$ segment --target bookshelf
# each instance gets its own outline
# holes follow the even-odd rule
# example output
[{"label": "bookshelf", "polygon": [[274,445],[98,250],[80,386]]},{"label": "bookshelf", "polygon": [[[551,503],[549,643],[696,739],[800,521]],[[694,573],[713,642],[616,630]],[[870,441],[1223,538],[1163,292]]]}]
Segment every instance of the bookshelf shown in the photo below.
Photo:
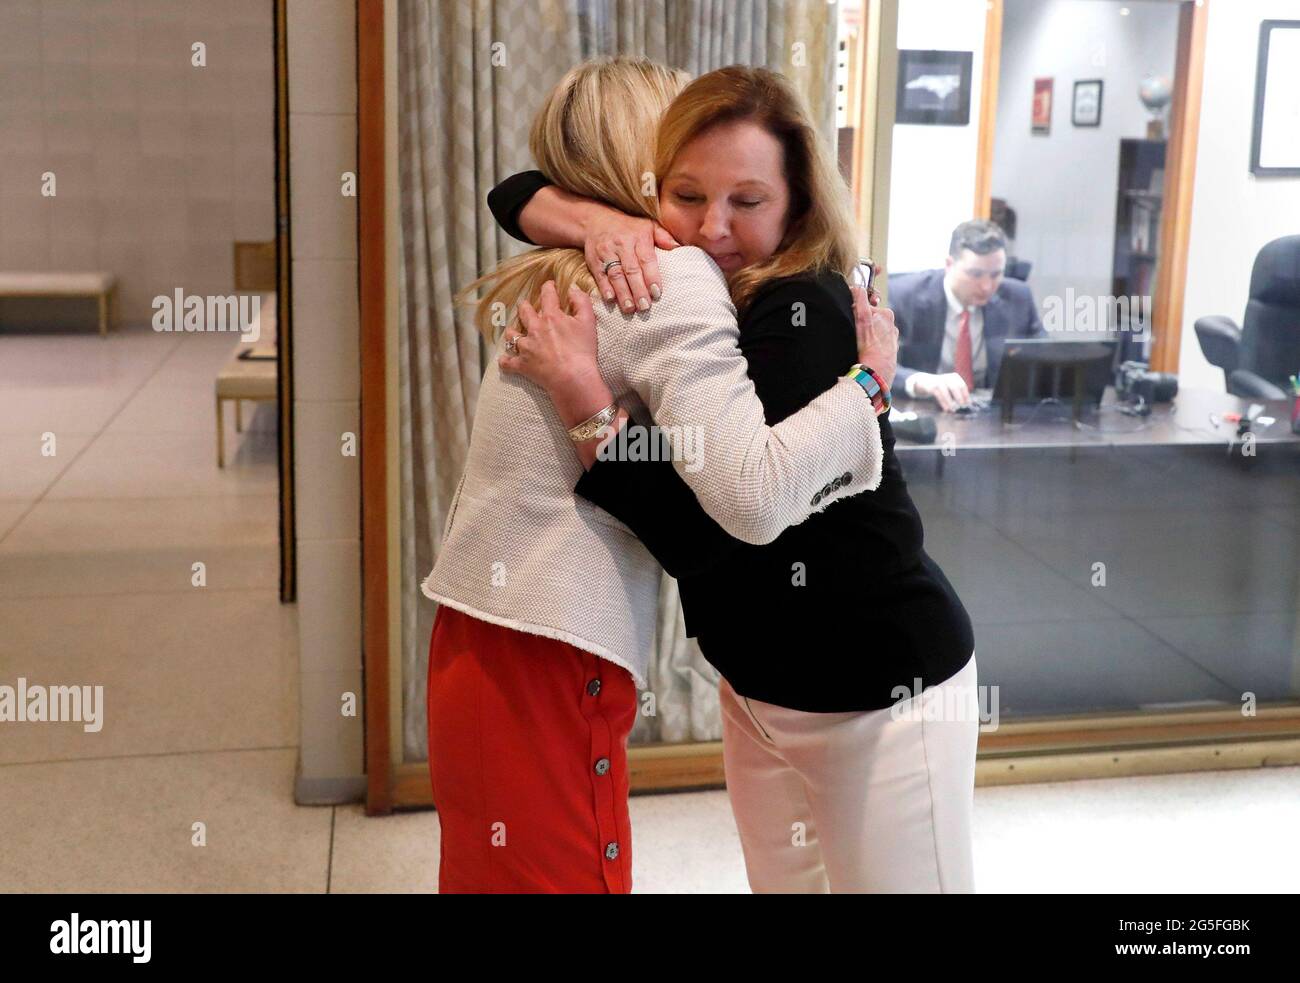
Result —
[{"label": "bookshelf", "polygon": [[[1160,251],[1160,233],[1166,147],[1165,140],[1122,139],[1120,143],[1113,264],[1113,293],[1115,297],[1149,297],[1154,294]],[[1126,331],[1123,358],[1142,357],[1144,353],[1134,350],[1136,339]],[[1123,331],[1131,325],[1111,325]]]}]

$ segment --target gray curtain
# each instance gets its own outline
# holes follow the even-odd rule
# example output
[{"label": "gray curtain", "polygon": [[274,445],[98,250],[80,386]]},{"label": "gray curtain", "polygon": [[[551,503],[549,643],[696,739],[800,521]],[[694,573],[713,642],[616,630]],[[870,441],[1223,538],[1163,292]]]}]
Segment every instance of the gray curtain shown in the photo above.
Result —
[{"label": "gray curtain", "polygon": [[837,5],[819,0],[594,0],[579,5],[586,13],[582,26],[584,57],[612,54],[639,54],[697,75],[731,64],[763,65],[782,72],[799,86],[824,137],[834,146],[835,71],[837,36]]},{"label": "gray curtain", "polygon": [[[405,761],[427,760],[426,707],[427,654],[435,607],[418,588],[437,556],[446,511],[465,461],[485,355],[468,310],[453,307],[452,294],[503,259],[527,247],[500,233],[485,204],[487,191],[501,178],[532,166],[526,146],[531,120],[545,94],[573,64],[591,57],[639,54],[699,74],[730,64],[761,64],[783,72],[800,86],[826,139],[834,145],[836,6],[823,0],[400,0],[398,29],[400,249],[399,401],[400,405],[403,752]],[[675,581],[664,575],[649,681],[655,713],[639,715],[631,740],[679,742],[720,739],[716,672],[704,661],[694,641],[686,637]]]}]

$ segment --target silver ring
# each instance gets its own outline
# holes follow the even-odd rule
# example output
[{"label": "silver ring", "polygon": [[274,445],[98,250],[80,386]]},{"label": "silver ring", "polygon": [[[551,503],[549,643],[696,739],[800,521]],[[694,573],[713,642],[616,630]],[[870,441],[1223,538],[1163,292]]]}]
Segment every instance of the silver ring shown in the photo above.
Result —
[{"label": "silver ring", "polygon": [[505,352],[511,356],[516,356],[518,353],[517,343],[515,338],[509,338],[505,343],[504,348]]},{"label": "silver ring", "polygon": [[606,261],[603,265],[602,271],[607,277],[612,266],[621,266],[621,262],[617,258]]}]

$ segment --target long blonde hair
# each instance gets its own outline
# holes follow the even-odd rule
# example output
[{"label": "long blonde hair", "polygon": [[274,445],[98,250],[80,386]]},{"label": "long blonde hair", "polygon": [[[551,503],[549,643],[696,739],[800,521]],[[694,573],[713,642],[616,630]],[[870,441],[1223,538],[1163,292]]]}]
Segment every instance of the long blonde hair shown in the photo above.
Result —
[{"label": "long blonde hair", "polygon": [[790,191],[787,230],[775,254],[766,261],[738,270],[728,284],[737,309],[742,312],[758,287],[766,280],[808,272],[836,271],[848,278],[858,262],[857,237],[848,188],[812,124],[802,96],[784,76],[764,68],[731,65],[700,76],[683,89],[659,121],[655,159],[656,181],[661,183],[676,156],[686,144],[714,126],[745,121],[761,126],[782,144],[784,155],[784,172]]},{"label": "long blonde hair", "polygon": [[[604,202],[630,214],[658,218],[658,203],[653,176],[651,138],[664,111],[689,80],[689,74],[642,58],[621,57],[583,63],[570,70],[551,92],[535,118],[530,133],[530,151],[540,170],[556,185],[575,194]],[[596,286],[580,248],[542,248],[513,257],[467,286],[456,298],[462,302],[477,302],[476,325],[490,345],[515,317],[515,305],[523,298],[537,305],[543,283],[554,279],[562,304],[572,284],[587,292]]]}]

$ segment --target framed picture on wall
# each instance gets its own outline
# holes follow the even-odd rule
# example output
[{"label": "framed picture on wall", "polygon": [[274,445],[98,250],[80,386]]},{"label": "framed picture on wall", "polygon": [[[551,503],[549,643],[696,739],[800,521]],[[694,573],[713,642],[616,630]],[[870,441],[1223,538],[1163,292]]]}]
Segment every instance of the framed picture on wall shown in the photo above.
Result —
[{"label": "framed picture on wall", "polygon": [[1260,176],[1300,176],[1300,21],[1265,20],[1260,24],[1251,159],[1251,173]]},{"label": "framed picture on wall", "polygon": [[900,50],[895,122],[899,124],[943,125],[965,126],[969,125],[973,51]]},{"label": "framed picture on wall", "polygon": [[1045,135],[1050,133],[1053,87],[1053,79],[1049,77],[1034,78],[1031,133]]},{"label": "framed picture on wall", "polygon": [[1072,109],[1072,124],[1077,127],[1100,127],[1103,87],[1103,79],[1079,80],[1074,83]]}]

